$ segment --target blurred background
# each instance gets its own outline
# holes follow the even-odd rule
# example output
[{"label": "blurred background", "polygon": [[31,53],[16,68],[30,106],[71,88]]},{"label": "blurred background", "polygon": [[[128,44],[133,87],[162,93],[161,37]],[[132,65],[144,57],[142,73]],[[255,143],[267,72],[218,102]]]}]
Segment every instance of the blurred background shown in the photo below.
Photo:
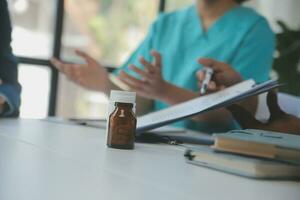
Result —
[{"label": "blurred background", "polygon": [[[138,45],[144,37],[150,25],[160,12],[169,12],[188,5],[194,2],[193,0],[73,0],[8,0],[13,26],[13,45],[14,54],[19,57],[19,80],[23,87],[21,111],[21,118],[41,118],[54,115],[65,118],[74,117],[86,117],[95,118],[104,117],[106,111],[107,99],[103,94],[91,92],[77,86],[70,82],[63,76],[58,74],[50,65],[49,60],[53,55],[69,62],[84,62],[74,55],[74,49],[80,49],[86,51],[95,58],[103,61],[107,66],[118,67]],[[283,92],[300,96],[300,13],[300,0],[286,0],[282,1],[270,0],[250,0],[246,5],[254,8],[268,19],[273,29],[277,34],[278,43],[272,76],[287,84]]]}]

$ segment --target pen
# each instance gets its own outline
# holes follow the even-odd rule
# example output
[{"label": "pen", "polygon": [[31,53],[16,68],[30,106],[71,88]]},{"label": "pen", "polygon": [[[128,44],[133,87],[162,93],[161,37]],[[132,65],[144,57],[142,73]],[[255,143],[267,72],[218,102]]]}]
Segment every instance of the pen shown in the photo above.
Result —
[{"label": "pen", "polygon": [[201,86],[200,93],[202,95],[206,93],[207,89],[207,87],[212,77],[213,73],[213,69],[212,69],[208,67],[203,67],[203,70],[205,74],[205,78]]}]

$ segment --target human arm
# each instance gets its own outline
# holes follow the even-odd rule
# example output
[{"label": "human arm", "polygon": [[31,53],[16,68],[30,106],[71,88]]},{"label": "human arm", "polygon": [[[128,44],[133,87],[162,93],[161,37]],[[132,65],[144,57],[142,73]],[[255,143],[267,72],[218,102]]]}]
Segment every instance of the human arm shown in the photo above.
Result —
[{"label": "human arm", "polygon": [[[139,60],[144,67],[144,71],[134,65],[130,65],[129,68],[130,69],[140,76],[140,79],[133,77],[124,71],[120,71],[120,80],[124,82],[132,90],[136,92],[143,97],[162,101],[171,105],[195,98],[200,96],[200,94],[176,86],[164,80],[161,73],[162,66],[161,62],[162,58],[158,52],[152,51],[151,53],[154,58],[153,62],[151,63],[142,57]],[[200,59],[199,63],[205,66],[209,66],[214,70],[214,74],[208,88],[208,92],[214,92],[242,81],[242,76],[231,67],[225,63],[220,62],[210,59]],[[209,112],[209,113],[200,115],[193,118],[194,120],[214,124],[224,125],[224,126],[232,121],[232,115],[225,109],[218,109],[218,110]],[[255,112],[257,104],[257,98],[251,98],[248,100],[239,104],[243,105],[247,110]],[[197,74],[199,81],[199,86],[200,88],[204,77],[204,73],[200,70]]]},{"label": "human arm", "polygon": [[98,62],[93,58],[84,52],[77,50],[75,52],[77,55],[85,60],[85,64],[80,64],[66,63],[54,58],[51,59],[51,63],[62,73],[70,80],[79,85],[85,88],[96,91],[103,92],[108,95],[110,90],[115,89],[120,89],[114,82],[110,80],[108,71],[106,69],[102,64]]},{"label": "human arm", "polygon": [[[217,61],[212,59],[203,58],[199,60],[199,64],[213,69],[214,73],[211,80],[208,85],[207,91],[210,93],[218,91],[243,81],[242,76],[229,65],[225,63]],[[215,110],[205,114],[194,117],[194,120],[201,121],[205,120],[210,121],[214,123],[223,124],[229,123],[233,119],[231,114],[225,108],[221,109]],[[241,106],[253,114],[255,114],[257,106],[257,97],[253,97],[239,103],[240,107]],[[197,76],[199,88],[201,88],[205,76],[204,72],[201,70],[197,72]]]},{"label": "human arm", "polygon": [[199,96],[198,94],[189,90],[181,88],[164,80],[162,73],[162,58],[160,53],[152,49],[151,54],[153,57],[153,61],[151,62],[147,60],[143,57],[140,57],[139,60],[140,64],[143,65],[144,69],[142,69],[133,64],[129,64],[129,69],[136,73],[140,78],[135,77],[127,72],[122,70],[121,70],[119,74],[120,80],[124,82],[131,90],[135,91],[139,95],[146,98],[152,99],[159,100],[168,104],[172,105],[194,98]]},{"label": "human arm", "polygon": [[11,40],[11,34],[12,30],[8,11],[7,2],[5,1],[0,1],[0,36],[1,40],[0,45],[0,107],[1,109],[0,116],[7,117],[18,116],[19,112],[21,87],[18,81],[17,61],[12,52],[11,45],[10,46]]},{"label": "human arm", "polygon": [[144,54],[147,50],[152,44],[152,35],[154,24],[150,29],[150,30],[147,36],[144,40],[139,46],[131,55],[125,63],[118,68],[115,69],[111,76],[109,74],[103,65],[99,62],[98,62],[86,53],[78,50],[74,51],[78,56],[84,59],[85,63],[83,64],[75,64],[67,63],[57,59],[58,58],[53,58],[51,61],[54,67],[55,67],[69,79],[79,85],[91,90],[103,92],[107,94],[112,89],[122,89],[116,85],[114,81],[111,81],[109,77],[112,77],[118,73],[119,69],[125,69],[128,67],[128,63],[136,60],[137,55]]},{"label": "human arm", "polygon": [[[195,98],[200,96],[200,94],[176,86],[164,80],[161,73],[162,66],[161,62],[162,58],[158,52],[152,51],[151,53],[154,58],[152,64],[143,57],[139,58],[140,64],[144,66],[143,70],[134,65],[130,65],[129,69],[138,74],[140,78],[136,78],[125,71],[120,71],[120,80],[124,82],[130,89],[136,92],[143,97],[162,101],[171,105]],[[209,92],[214,92],[242,81],[242,77],[233,69],[227,64],[209,59],[200,59],[200,64],[213,68],[215,72],[213,79],[210,83],[208,88]],[[225,109],[219,109],[219,110],[200,115],[193,118],[195,120],[205,122],[208,124],[216,124],[225,126],[232,121],[232,115]],[[255,111],[256,107],[256,98],[244,103],[245,107]],[[200,77],[200,84],[203,77],[202,72],[198,72],[198,76]]]},{"label": "human arm", "polygon": [[267,101],[268,108],[270,112],[270,117],[266,123],[261,122],[256,119],[253,114],[246,110],[242,107],[236,104],[228,107],[227,109],[229,110],[244,130],[245,129],[256,129],[274,131],[295,134],[300,134],[300,119],[292,115],[288,114],[281,110],[280,106],[278,104],[277,95],[275,91],[268,92]]}]

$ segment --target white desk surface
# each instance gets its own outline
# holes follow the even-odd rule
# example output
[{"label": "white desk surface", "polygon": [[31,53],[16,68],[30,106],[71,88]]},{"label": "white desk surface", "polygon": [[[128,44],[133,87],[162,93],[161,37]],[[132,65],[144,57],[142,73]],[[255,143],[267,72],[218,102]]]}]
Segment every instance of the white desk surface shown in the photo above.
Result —
[{"label": "white desk surface", "polygon": [[175,146],[144,144],[136,144],[135,151],[106,149],[104,130],[79,126],[61,124],[37,120],[0,120],[0,200],[97,200],[104,199],[115,200],[168,199],[177,200],[200,199],[204,200],[211,199],[236,199],[251,200],[266,199],[300,200],[300,182],[284,181],[266,181],[249,179],[227,174],[209,169],[186,164],[183,156],[184,148]]}]

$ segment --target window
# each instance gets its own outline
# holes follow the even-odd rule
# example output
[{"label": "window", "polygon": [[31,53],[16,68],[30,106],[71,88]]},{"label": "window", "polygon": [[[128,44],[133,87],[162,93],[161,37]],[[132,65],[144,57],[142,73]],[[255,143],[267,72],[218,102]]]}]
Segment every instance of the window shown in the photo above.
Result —
[{"label": "window", "polygon": [[[80,49],[86,52],[96,59],[107,65],[117,67],[126,60],[130,54],[144,38],[152,22],[156,17],[158,12],[157,10],[159,3],[157,0],[153,0],[149,1],[145,0],[125,0],[127,1],[113,0],[110,1],[106,0],[90,1],[82,0],[67,0],[65,8],[64,28],[62,40],[62,59],[70,61],[83,62],[74,53],[74,49]],[[106,112],[107,99],[104,94],[92,92],[79,87],[74,84],[69,82],[63,75],[59,80],[59,86],[57,102],[57,115],[64,118],[75,117],[104,117]]]},{"label": "window", "polygon": [[[80,49],[85,51],[97,59],[110,66],[116,67],[122,63],[130,53],[144,37],[152,21],[156,18],[158,11],[164,0],[128,0],[124,1],[116,0],[57,0],[53,1],[45,0],[10,0],[9,5],[13,28],[13,41],[12,46],[14,50],[14,54],[18,56],[20,61],[19,70],[19,80],[23,87],[21,113],[21,117],[39,118],[56,114],[63,117],[74,117],[78,116],[89,117],[99,117],[104,116],[107,99],[103,94],[95,93],[86,90],[75,85],[62,76],[51,66],[49,59],[54,56],[70,62],[77,62],[81,60],[73,54],[74,49]],[[32,96],[39,97],[39,99],[31,99]],[[35,104],[35,108],[31,107]]]},{"label": "window", "polygon": [[166,2],[166,11],[173,11],[181,8],[187,6],[191,5],[196,1],[194,0],[170,0]]},{"label": "window", "polygon": [[30,65],[21,64],[19,67],[19,81],[22,86],[21,103],[20,113],[20,117],[27,118],[42,118],[47,117],[48,113],[49,96],[50,88],[50,72],[49,68],[42,66]]},{"label": "window", "polygon": [[[94,93],[81,88],[70,82],[63,76],[58,76],[58,72],[52,68],[49,59],[53,56],[60,57],[69,62],[83,62],[73,54],[74,49],[82,49],[104,64],[115,67],[119,66],[136,47],[139,42],[144,38],[150,24],[156,17],[159,11],[172,11],[192,4],[196,0],[76,0],[8,0],[13,24],[13,48],[20,61],[19,76],[20,81],[23,86],[21,113],[21,117],[43,117],[57,114],[63,117],[99,117],[104,116],[107,99],[103,94]],[[297,1],[289,0],[277,6],[282,8],[280,14],[274,12],[272,0],[264,2],[253,0],[248,3],[261,11],[273,22],[279,18],[290,23],[291,27],[298,27],[299,15],[295,12]],[[40,99],[32,99],[31,96],[38,96]]]},{"label": "window", "polygon": [[13,25],[12,39],[13,39],[12,45],[15,55],[22,56],[38,58],[49,58],[52,54],[53,29],[54,17],[55,1],[41,0],[10,0],[9,3],[11,18]]},{"label": "window", "polygon": [[100,0],[96,1],[76,0],[66,0],[65,13],[64,28],[62,44],[62,58],[69,60],[74,60],[78,58],[74,56],[74,49],[81,49],[87,52],[95,58],[100,60],[105,63],[116,66],[121,64],[137,46],[144,37],[152,21],[156,18],[158,5],[158,0],[153,0],[149,1],[145,0],[128,0],[124,1],[116,0]]}]

